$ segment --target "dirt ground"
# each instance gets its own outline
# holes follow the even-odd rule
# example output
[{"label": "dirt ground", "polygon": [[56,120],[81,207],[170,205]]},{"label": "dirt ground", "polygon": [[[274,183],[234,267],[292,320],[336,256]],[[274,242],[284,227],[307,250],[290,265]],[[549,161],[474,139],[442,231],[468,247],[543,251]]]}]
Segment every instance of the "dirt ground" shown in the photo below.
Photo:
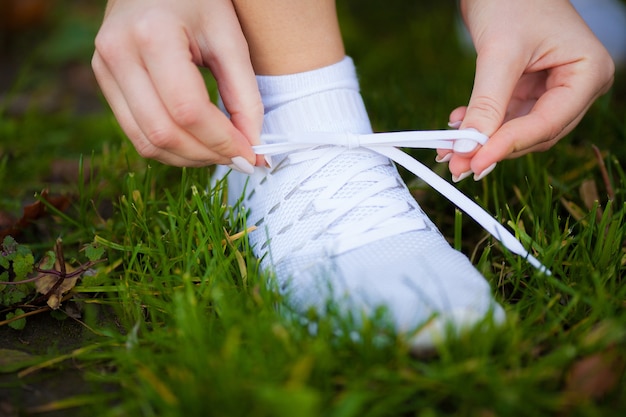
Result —
[{"label": "dirt ground", "polygon": [[[16,417],[24,415],[32,415],[29,411],[51,402],[78,395],[92,393],[95,388],[86,380],[79,364],[71,361],[66,361],[49,369],[36,372],[24,378],[19,378],[16,372],[0,373],[0,417]],[[40,314],[29,319],[26,327],[22,330],[16,330],[6,326],[0,327],[0,348],[9,350],[22,352],[36,356],[54,357],[71,351],[83,345],[90,332],[86,330],[83,325],[69,318],[61,321],[54,318],[47,314]],[[36,414],[50,417],[61,416],[71,417],[81,415],[82,411],[69,409],[55,412]]]}]

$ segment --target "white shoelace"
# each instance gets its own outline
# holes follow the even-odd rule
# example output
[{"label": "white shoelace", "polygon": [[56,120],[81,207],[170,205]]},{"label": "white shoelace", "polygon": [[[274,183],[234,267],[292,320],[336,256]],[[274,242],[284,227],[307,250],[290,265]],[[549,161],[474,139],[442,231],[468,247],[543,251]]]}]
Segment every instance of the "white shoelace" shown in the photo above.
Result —
[{"label": "white shoelace", "polygon": [[486,211],[448,182],[427,167],[396,147],[422,148],[429,149],[453,149],[457,141],[471,141],[483,144],[489,139],[484,135],[472,130],[436,130],[434,131],[414,131],[362,134],[317,132],[307,132],[294,135],[263,135],[264,144],[253,147],[257,154],[268,156],[301,150],[311,149],[319,146],[330,145],[342,146],[351,149],[362,147],[378,153],[392,160],[423,180],[465,212],[505,246],[509,251],[522,257],[541,272],[549,275],[550,271],[525,249],[519,240]]}]

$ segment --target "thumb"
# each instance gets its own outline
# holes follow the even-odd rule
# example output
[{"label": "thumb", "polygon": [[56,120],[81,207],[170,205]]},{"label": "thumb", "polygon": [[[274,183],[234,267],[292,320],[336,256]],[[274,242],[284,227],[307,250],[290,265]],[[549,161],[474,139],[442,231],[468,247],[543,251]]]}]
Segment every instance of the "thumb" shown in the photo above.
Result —
[{"label": "thumb", "polygon": [[498,48],[492,48],[487,51],[479,52],[476,64],[476,72],[471,97],[463,116],[463,111],[459,108],[456,115],[462,117],[461,129],[473,128],[491,139],[480,148],[475,144],[474,152],[470,151],[465,155],[471,157],[470,168],[479,177],[483,176],[495,166],[508,152],[509,143],[498,143],[499,139],[497,133],[505,119],[508,107],[515,88],[523,73],[523,66],[511,59],[501,58],[511,56],[510,51],[506,52]]},{"label": "thumb", "polygon": [[490,137],[497,131],[504,121],[509,103],[516,85],[523,72],[523,68],[512,60],[503,59],[502,57],[510,56],[510,52],[502,51],[498,48],[479,52],[476,63],[476,72],[471,96],[460,128],[472,128]]}]

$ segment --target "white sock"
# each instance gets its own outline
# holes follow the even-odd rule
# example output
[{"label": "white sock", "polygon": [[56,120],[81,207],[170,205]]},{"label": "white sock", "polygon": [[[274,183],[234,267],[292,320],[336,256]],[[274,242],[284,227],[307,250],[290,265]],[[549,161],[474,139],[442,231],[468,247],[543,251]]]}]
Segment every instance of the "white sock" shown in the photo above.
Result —
[{"label": "white sock", "polygon": [[323,68],[291,75],[271,76],[256,76],[265,110],[263,133],[316,131],[323,132],[339,132],[370,133],[371,129],[368,116],[359,91],[359,84],[352,58],[345,57],[342,61]]}]

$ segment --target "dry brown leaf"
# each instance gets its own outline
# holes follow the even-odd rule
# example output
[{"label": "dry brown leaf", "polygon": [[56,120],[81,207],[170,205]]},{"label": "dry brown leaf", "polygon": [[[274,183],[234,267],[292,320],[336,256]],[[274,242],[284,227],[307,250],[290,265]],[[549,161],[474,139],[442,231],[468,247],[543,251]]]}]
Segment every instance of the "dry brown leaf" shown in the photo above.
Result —
[{"label": "dry brown leaf", "polygon": [[[52,309],[55,310],[59,308],[61,304],[61,300],[64,294],[71,290],[75,285],[78,280],[79,276],[63,279],[58,287],[54,288],[60,278],[58,275],[48,274],[41,273],[35,283],[36,290],[43,295],[49,294],[47,302],[48,306]],[[68,275],[75,270],[70,264],[65,263],[65,270]],[[61,270],[58,259],[55,265],[55,270]]]},{"label": "dry brown leaf", "polygon": [[595,400],[601,398],[615,389],[622,378],[626,365],[626,361],[616,348],[610,348],[603,351],[581,359],[574,364],[567,373],[566,382],[566,389],[571,395],[572,400],[576,402],[587,400]]},{"label": "dry brown leaf", "polygon": [[564,198],[561,198],[561,203],[573,218],[577,221],[584,221],[586,216],[587,212],[573,202],[569,201]]},{"label": "dry brown leaf", "polygon": [[2,29],[8,31],[16,31],[23,30],[27,28],[31,28],[44,23],[51,10],[51,2],[44,0],[5,0],[0,3],[0,21],[2,24]]},{"label": "dry brown leaf", "polygon": [[[22,217],[13,223],[5,227],[0,230],[0,240],[1,242],[8,234],[15,238],[21,231],[23,229],[38,219],[48,214],[46,204],[39,200],[34,203],[24,207]],[[41,198],[60,211],[64,211],[69,207],[71,202],[69,198],[65,196],[49,196],[47,189],[41,192]]]},{"label": "dry brown leaf", "polygon": [[591,179],[583,181],[580,187],[580,195],[583,201],[585,206],[588,210],[592,210],[595,203],[599,202],[600,198],[599,197],[597,186],[595,181]]},{"label": "dry brown leaf", "polygon": [[[224,233],[226,237],[226,238],[221,241],[222,246],[226,245],[227,242],[231,242],[231,243],[243,237],[251,232],[256,230],[258,228],[255,226],[251,226],[246,229],[240,232],[238,232],[230,236],[226,230],[224,230]],[[208,250],[212,250],[213,249],[213,245],[212,244],[208,244]]]}]

